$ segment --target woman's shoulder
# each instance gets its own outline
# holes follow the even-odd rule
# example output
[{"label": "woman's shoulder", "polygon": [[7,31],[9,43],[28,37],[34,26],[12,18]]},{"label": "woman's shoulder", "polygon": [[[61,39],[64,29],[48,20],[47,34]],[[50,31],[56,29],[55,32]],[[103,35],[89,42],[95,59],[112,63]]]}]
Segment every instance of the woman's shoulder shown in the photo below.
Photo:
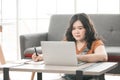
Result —
[{"label": "woman's shoulder", "polygon": [[103,45],[104,45],[103,41],[99,39],[98,39],[94,41],[93,40],[91,47],[91,48],[88,53],[88,54],[93,53],[94,53],[95,50],[98,46]]},{"label": "woman's shoulder", "polygon": [[94,41],[93,40],[93,44],[100,44],[104,45],[103,41],[99,39],[98,39]]},{"label": "woman's shoulder", "polygon": [[92,49],[93,47],[94,49],[99,46],[102,45],[104,45],[103,41],[99,39],[98,39],[94,41],[93,41],[92,45]]}]

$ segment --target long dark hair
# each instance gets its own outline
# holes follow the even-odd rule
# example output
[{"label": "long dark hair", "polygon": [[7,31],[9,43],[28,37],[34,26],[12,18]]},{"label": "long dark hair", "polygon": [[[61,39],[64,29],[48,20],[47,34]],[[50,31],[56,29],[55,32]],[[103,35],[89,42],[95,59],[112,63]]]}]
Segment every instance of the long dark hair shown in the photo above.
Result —
[{"label": "long dark hair", "polygon": [[98,36],[98,35],[93,25],[92,21],[91,21],[89,16],[84,13],[79,13],[81,14],[76,14],[72,16],[70,21],[69,26],[66,32],[65,37],[66,35],[66,40],[69,41],[75,41],[76,43],[76,41],[73,36],[72,34],[72,30],[74,22],[78,20],[82,22],[83,26],[86,30],[85,37],[85,41],[87,42],[87,46],[89,50],[90,49],[93,41],[97,40],[95,39],[100,39]]}]

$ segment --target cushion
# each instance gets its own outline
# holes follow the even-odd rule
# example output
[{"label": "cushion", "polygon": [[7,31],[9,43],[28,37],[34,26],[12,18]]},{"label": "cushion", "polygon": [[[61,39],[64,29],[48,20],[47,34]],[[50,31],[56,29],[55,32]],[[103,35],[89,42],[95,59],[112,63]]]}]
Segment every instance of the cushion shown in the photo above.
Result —
[{"label": "cushion", "polygon": [[32,58],[32,54],[34,53],[25,53],[24,56],[26,58]]},{"label": "cushion", "polygon": [[108,62],[120,62],[120,56],[108,56]]}]

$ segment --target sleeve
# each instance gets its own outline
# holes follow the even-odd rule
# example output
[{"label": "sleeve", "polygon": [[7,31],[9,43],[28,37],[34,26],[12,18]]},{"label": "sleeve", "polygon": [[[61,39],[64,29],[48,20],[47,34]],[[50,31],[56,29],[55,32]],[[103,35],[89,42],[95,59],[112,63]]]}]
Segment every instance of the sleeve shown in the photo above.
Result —
[{"label": "sleeve", "polygon": [[93,54],[96,48],[101,45],[103,45],[105,44],[101,41],[103,40],[97,40],[93,42],[92,45],[91,49],[86,53],[89,54]]},{"label": "sleeve", "polygon": [[96,40],[94,43],[93,47],[95,50],[98,46],[103,45],[105,44],[101,41],[103,40]]}]

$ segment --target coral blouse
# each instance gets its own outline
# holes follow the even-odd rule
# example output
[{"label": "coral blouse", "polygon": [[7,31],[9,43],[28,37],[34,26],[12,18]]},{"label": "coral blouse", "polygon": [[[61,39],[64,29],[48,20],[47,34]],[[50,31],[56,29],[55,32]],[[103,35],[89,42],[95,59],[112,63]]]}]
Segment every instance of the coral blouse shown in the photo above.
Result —
[{"label": "coral blouse", "polygon": [[[89,49],[86,54],[93,54],[96,48],[101,45],[103,45],[105,44],[101,41],[103,40],[97,40],[93,41],[90,51]],[[83,52],[87,45],[85,44],[79,51],[77,48],[76,46],[76,54],[81,54]]]}]

